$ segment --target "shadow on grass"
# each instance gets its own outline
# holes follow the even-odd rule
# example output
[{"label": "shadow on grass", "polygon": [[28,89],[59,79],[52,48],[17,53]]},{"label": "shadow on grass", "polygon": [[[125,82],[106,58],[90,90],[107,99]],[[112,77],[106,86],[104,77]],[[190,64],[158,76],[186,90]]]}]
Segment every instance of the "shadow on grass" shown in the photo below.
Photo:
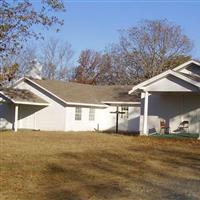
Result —
[{"label": "shadow on grass", "polygon": [[45,174],[44,184],[47,189],[46,194],[47,199],[62,200],[75,200],[98,199],[162,199],[170,199],[193,200],[197,199],[200,195],[199,187],[200,181],[200,164],[199,153],[187,152],[187,150],[179,150],[171,148],[159,148],[155,149],[150,146],[144,150],[140,147],[135,147],[131,146],[121,151],[110,151],[106,150],[102,151],[84,152],[75,153],[71,152],[65,152],[57,155],[56,162],[53,162],[48,165]]},{"label": "shadow on grass", "polygon": [[0,129],[0,133],[3,132],[5,133],[14,132],[13,130],[7,129]]},{"label": "shadow on grass", "polygon": [[114,132],[116,131],[105,130],[103,131],[98,131],[98,133],[108,134],[117,135],[115,136],[119,135],[132,136],[138,136],[141,134],[138,132],[130,132],[122,131],[118,131],[118,133]]}]

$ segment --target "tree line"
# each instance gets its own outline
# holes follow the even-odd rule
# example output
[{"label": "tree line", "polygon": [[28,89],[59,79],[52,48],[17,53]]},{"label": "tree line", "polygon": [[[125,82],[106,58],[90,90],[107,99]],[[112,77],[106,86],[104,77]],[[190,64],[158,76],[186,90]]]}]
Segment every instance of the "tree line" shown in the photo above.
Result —
[{"label": "tree line", "polygon": [[[102,51],[97,51],[90,49],[82,50],[76,63],[73,63],[74,50],[69,42],[62,42],[55,38],[43,41],[40,47],[31,46],[28,42],[28,38],[42,39],[42,33],[34,32],[32,26],[45,26],[47,29],[56,27],[56,32],[63,23],[62,20],[56,17],[55,12],[64,12],[65,8],[63,2],[59,0],[54,0],[42,1],[41,6],[41,10],[34,10],[34,5],[27,0],[21,1],[15,1],[12,4],[5,0],[0,3],[0,13],[2,17],[0,28],[0,57],[1,61],[0,68],[1,72],[0,81],[2,85],[14,79],[27,75],[30,70],[35,67],[35,62],[38,61],[42,66],[42,77],[48,79],[53,79],[78,82],[87,84],[116,85],[136,84],[152,77],[168,69],[171,69],[180,64],[191,59],[191,52],[193,48],[193,44],[189,37],[185,35],[181,27],[168,21],[167,19],[157,20],[142,20],[138,24],[127,29],[123,29],[119,31],[119,39],[116,43],[109,45]],[[47,7],[51,10],[46,12]]]}]

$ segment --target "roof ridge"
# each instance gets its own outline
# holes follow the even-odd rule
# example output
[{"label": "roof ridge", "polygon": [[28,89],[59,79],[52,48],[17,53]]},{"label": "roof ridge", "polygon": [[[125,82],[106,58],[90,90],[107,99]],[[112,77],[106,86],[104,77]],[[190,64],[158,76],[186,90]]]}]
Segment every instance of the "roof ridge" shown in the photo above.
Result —
[{"label": "roof ridge", "polygon": [[102,87],[130,87],[134,86],[132,84],[128,85],[129,84],[123,85],[96,85],[84,83],[80,83],[72,81],[68,81],[53,79],[54,80],[48,79],[33,79],[33,78],[30,80],[37,81],[51,81],[69,84],[81,85],[85,86]]},{"label": "roof ridge", "polygon": [[66,83],[58,80],[54,81],[48,80],[49,81],[41,80],[29,80],[43,89],[47,91],[52,95],[53,95],[57,98],[68,104],[73,103],[81,103],[98,104],[102,104],[102,101],[123,101],[121,102],[129,101],[127,102],[134,101],[132,102],[137,101],[139,100],[130,95],[128,95],[128,91],[130,90],[132,86],[116,85],[110,86],[112,85],[95,85],[83,84],[71,82],[67,82],[67,85]]}]

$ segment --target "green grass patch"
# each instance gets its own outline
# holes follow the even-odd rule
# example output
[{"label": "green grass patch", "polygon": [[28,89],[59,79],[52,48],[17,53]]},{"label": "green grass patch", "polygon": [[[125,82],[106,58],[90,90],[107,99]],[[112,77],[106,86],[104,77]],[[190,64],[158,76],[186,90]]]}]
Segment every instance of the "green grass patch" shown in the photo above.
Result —
[{"label": "green grass patch", "polygon": [[198,133],[180,133],[176,134],[157,134],[150,136],[152,137],[165,138],[180,139],[196,139],[200,136],[199,135]]}]

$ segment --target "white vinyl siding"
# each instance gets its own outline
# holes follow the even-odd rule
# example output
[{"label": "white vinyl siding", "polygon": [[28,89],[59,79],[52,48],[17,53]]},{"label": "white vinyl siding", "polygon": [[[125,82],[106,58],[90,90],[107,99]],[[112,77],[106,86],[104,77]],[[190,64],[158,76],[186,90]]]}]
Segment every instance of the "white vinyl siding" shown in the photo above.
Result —
[{"label": "white vinyl siding", "polygon": [[94,121],[95,119],[95,108],[92,108],[92,106],[89,110],[89,121]]},{"label": "white vinyl siding", "polygon": [[80,107],[75,107],[75,120],[81,120],[82,116],[82,108]]}]

